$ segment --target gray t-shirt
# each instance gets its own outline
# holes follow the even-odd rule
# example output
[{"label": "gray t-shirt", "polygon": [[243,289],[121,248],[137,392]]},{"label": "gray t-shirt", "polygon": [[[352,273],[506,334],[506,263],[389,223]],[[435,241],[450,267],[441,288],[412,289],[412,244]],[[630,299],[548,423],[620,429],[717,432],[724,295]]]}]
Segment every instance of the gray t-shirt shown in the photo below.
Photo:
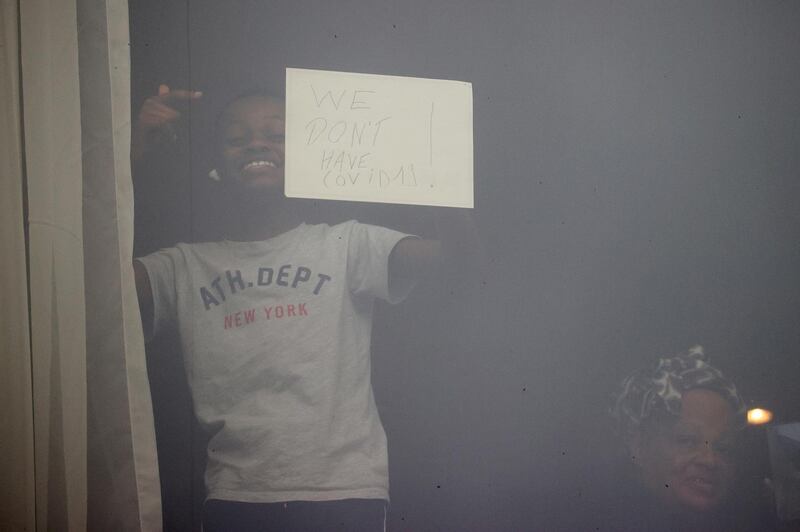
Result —
[{"label": "gray t-shirt", "polygon": [[370,339],[374,298],[397,302],[407,294],[411,286],[388,287],[388,256],[397,242],[408,235],[352,221],[334,226],[305,224],[266,241],[181,244],[139,259],[149,274],[154,299],[154,332],[174,324],[179,330],[196,416],[211,433],[206,474],[207,498],[250,502],[276,502],[294,500],[332,500],[348,498],[388,498],[387,440],[375,405],[370,380]]}]

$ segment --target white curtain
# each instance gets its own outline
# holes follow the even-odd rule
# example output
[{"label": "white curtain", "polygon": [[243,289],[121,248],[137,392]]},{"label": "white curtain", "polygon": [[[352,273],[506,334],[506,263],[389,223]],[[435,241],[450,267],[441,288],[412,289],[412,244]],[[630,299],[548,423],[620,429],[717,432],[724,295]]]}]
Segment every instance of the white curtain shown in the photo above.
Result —
[{"label": "white curtain", "polygon": [[[2,78],[3,220],[3,299],[3,368],[3,430],[2,511],[0,529],[52,531],[104,530],[161,530],[160,495],[152,417],[141,330],[132,275],[132,196],[129,161],[130,118],[128,20],[126,0],[2,0],[3,74]],[[27,264],[23,234],[24,213],[27,217]]]},{"label": "white curtain", "polygon": [[24,215],[21,118],[19,104],[19,86],[18,11],[16,1],[2,0],[0,11],[0,246],[0,291],[3,301],[0,307],[0,405],[3,411],[0,427],[0,530],[18,531],[31,530],[34,519],[33,431],[33,415],[29,329],[25,240],[23,226]]}]

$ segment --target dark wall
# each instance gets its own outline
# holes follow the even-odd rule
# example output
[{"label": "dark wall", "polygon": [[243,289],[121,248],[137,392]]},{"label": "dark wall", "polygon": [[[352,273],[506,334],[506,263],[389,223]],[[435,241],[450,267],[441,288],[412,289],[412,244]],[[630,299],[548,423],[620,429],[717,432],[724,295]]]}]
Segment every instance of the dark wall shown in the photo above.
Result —
[{"label": "dark wall", "polygon": [[[555,526],[558,502],[579,503],[602,441],[604,400],[616,381],[646,360],[702,343],[715,362],[733,376],[750,398],[774,408],[782,420],[800,419],[800,281],[800,31],[800,4],[783,1],[624,2],[472,1],[193,1],[186,3],[130,0],[134,109],[162,83],[205,91],[203,101],[185,114],[189,120],[172,153],[158,164],[171,170],[147,178],[137,189],[137,250],[142,253],[177,241],[213,236],[218,211],[209,180],[208,136],[218,107],[233,95],[252,86],[281,87],[286,66],[465,80],[474,83],[476,217],[491,257],[491,274],[478,294],[450,294],[432,285],[398,308],[380,307],[374,338],[374,388],[389,438],[392,493],[391,527],[397,530],[498,530]],[[308,216],[335,220],[352,217],[424,233],[430,231],[429,212],[409,207],[311,203]],[[159,421],[160,442],[187,430],[189,405],[176,406],[160,355],[150,366],[168,385],[154,391],[160,421],[169,409],[179,422]],[[165,495],[165,515],[180,527],[190,522],[182,495]],[[180,492],[197,463],[187,465],[169,490]]]}]

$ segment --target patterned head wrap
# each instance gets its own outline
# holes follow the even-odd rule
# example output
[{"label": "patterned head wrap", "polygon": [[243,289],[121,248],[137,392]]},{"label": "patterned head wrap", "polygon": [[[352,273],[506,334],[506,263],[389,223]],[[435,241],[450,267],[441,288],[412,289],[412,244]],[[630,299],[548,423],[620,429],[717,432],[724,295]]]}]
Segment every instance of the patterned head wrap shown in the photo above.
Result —
[{"label": "patterned head wrap", "polygon": [[659,412],[671,414],[676,416],[680,415],[682,394],[687,391],[699,388],[715,391],[729,402],[734,411],[737,424],[744,424],[746,407],[734,384],[729,380],[716,368],[708,364],[701,346],[694,346],[686,352],[678,354],[670,358],[662,358],[652,367],[637,371],[624,379],[615,397],[610,413],[617,423],[617,427],[621,436],[629,437],[653,414]]}]

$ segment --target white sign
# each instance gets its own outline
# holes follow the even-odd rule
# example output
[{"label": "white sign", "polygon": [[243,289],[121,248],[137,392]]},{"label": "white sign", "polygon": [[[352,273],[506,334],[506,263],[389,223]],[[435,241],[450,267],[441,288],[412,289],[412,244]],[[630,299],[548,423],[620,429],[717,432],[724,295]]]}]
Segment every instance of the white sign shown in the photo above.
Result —
[{"label": "white sign", "polygon": [[287,68],[286,74],[286,135],[285,194],[289,197],[327,199],[473,208],[473,177],[472,86],[466,82]]}]

